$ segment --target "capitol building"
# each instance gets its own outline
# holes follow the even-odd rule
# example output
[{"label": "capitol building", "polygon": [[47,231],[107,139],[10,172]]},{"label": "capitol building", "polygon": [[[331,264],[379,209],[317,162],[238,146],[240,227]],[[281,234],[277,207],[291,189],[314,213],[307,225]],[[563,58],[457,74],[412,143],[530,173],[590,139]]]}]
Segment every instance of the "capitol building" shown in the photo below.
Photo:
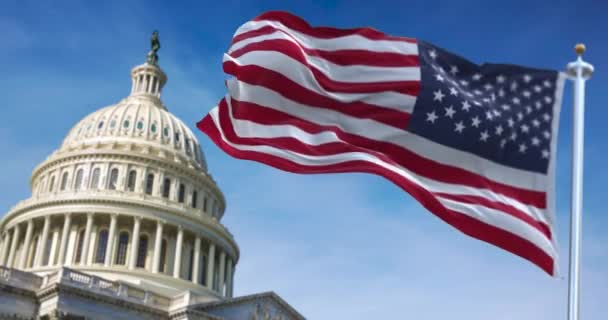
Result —
[{"label": "capitol building", "polygon": [[0,221],[0,319],[151,319],[276,320],[305,319],[295,309],[273,292],[268,292],[238,297],[234,296],[234,277],[239,256],[239,248],[234,237],[221,222],[225,213],[226,199],[209,172],[205,158],[195,135],[184,123],[168,111],[161,99],[161,92],[168,78],[158,65],[157,47],[152,48],[145,63],[131,69],[132,89],[128,96],[114,105],[102,108],[86,116],[71,129],[60,146],[33,170],[30,179],[31,197],[16,204]]}]

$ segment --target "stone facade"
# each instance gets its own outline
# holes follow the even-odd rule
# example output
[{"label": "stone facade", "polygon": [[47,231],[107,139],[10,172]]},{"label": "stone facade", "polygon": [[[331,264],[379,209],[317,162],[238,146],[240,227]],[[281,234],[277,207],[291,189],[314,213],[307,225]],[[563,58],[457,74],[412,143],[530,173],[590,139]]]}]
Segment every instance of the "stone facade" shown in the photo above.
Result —
[{"label": "stone facade", "polygon": [[0,222],[0,319],[261,319],[268,320],[301,319],[299,314],[273,293],[233,298],[234,276],[240,252],[234,237],[221,222],[226,206],[223,194],[208,171],[204,155],[195,136],[183,122],[167,111],[160,98],[167,77],[158,65],[147,62],[131,70],[133,85],[130,95],[116,104],[93,112],[74,126],[58,149],[33,170],[30,180],[32,196],[13,207]]}]

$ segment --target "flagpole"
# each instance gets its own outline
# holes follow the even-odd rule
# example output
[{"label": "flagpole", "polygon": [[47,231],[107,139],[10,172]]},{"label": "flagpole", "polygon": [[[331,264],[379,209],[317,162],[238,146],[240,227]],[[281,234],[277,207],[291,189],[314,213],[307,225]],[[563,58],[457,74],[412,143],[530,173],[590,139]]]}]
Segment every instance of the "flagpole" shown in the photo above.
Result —
[{"label": "flagpole", "polygon": [[582,226],[582,206],[583,160],[584,134],[584,117],[585,81],[589,79],[594,69],[592,65],[583,61],[582,56],[585,50],[584,44],[576,44],[575,51],[578,57],[576,61],[572,62],[567,65],[567,72],[570,78],[574,83],[573,129],[572,164],[571,216],[570,227],[569,277],[568,306],[568,320],[579,320],[580,310],[580,290]]}]

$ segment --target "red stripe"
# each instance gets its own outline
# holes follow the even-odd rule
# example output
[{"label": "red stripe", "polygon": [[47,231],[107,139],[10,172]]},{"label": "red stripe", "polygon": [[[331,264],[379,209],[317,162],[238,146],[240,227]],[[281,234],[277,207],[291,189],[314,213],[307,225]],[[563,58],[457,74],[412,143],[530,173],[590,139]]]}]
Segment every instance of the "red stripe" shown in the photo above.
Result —
[{"label": "red stripe", "polygon": [[532,262],[549,274],[554,275],[554,262],[553,258],[529,241],[502,229],[487,224],[461,213],[446,208],[427,190],[403,177],[381,167],[373,165],[365,161],[355,161],[345,162],[333,165],[319,166],[306,166],[297,164],[280,157],[253,151],[245,151],[234,148],[226,143],[222,138],[211,117],[208,115],[198,123],[197,127],[206,134],[225,152],[236,158],[256,161],[269,165],[278,169],[295,173],[328,173],[351,172],[362,172],[375,174],[386,178],[400,187],[411,195],[427,209],[438,217],[467,235],[492,244]]},{"label": "red stripe", "polygon": [[356,50],[352,49],[346,50],[336,50],[330,51],[306,47],[298,40],[287,33],[281,30],[271,26],[266,26],[259,29],[246,32],[233,38],[232,44],[250,38],[280,32],[290,37],[293,41],[284,39],[271,39],[258,41],[247,45],[231,53],[232,56],[240,56],[247,52],[259,50],[271,50],[281,52],[283,47],[292,46],[296,46],[293,40],[298,43],[298,48],[310,56],[314,56],[319,57],[338,65],[348,66],[349,65],[360,65],[384,67],[411,67],[419,65],[418,55],[411,55],[388,52],[381,52],[365,50]]},{"label": "red stripe", "polygon": [[[393,81],[373,82],[349,82],[339,81],[329,78],[324,72],[309,64],[303,52],[299,50],[299,47],[292,43],[288,46],[276,46],[275,50],[271,50],[270,47],[265,47],[264,41],[257,43],[252,43],[237,51],[242,54],[251,50],[247,47],[260,47],[258,51],[277,51],[299,62],[310,71],[315,79],[323,89],[327,91],[341,93],[375,93],[388,91],[401,93],[414,96],[417,96],[420,90],[420,80],[414,80]],[[231,53],[230,56],[236,59],[238,57]],[[227,61],[223,65],[233,62]],[[271,43],[275,40],[266,40]],[[288,64],[282,67],[290,67]],[[229,73],[225,67],[224,71]]]},{"label": "red stripe", "polygon": [[[231,119],[231,109],[233,118],[241,119],[236,111],[227,104],[225,100],[222,100],[219,105],[219,119],[222,130],[227,140],[240,145],[265,145],[274,147],[280,149],[293,151],[302,154],[316,156],[325,156],[353,152],[360,152],[370,154],[391,165],[400,166],[395,160],[384,154],[355,145],[341,142],[334,142],[317,145],[309,145],[296,138],[290,137],[263,138],[259,137],[252,138],[248,137],[241,137],[235,132]],[[551,239],[551,234],[548,227],[545,224],[534,219],[525,213],[511,206],[502,203],[489,200],[482,197],[436,193],[440,197],[451,199],[465,203],[478,204],[501,211],[523,221],[545,235],[549,239]],[[409,159],[401,159],[402,163],[407,163]],[[258,111],[252,111],[252,114],[263,114]]]},{"label": "red stripe", "polygon": [[299,17],[287,12],[277,11],[270,11],[263,14],[252,20],[257,21],[263,21],[263,20],[279,22],[288,27],[299,32],[315,37],[324,39],[348,36],[357,35],[364,37],[371,40],[385,40],[398,41],[412,43],[416,43],[415,39],[403,37],[391,36],[369,27],[361,28],[343,29],[339,29],[331,27],[311,27],[306,21]]},{"label": "red stripe", "polygon": [[[414,152],[391,143],[367,138],[362,135],[366,134],[357,135],[345,132],[337,126],[324,126],[292,116],[286,113],[252,103],[239,101],[231,98],[231,104],[234,117],[262,124],[271,125],[287,124],[292,125],[310,133],[318,133],[324,131],[330,131],[337,135],[341,140],[366,150],[378,152],[387,155],[395,162],[420,176],[447,183],[463,185],[483,189],[487,189],[493,192],[504,195],[525,204],[534,206],[542,209],[546,208],[546,193],[514,187],[494,181],[475,173],[456,167],[447,165],[425,158]],[[225,103],[223,99],[220,105],[220,110]],[[408,138],[404,134],[404,139]]]},{"label": "red stripe", "polygon": [[238,64],[228,61],[223,64],[225,72],[235,76],[240,81],[253,85],[262,86],[274,91],[291,100],[299,103],[316,107],[337,111],[350,116],[363,119],[370,119],[398,128],[406,128],[410,117],[409,113],[370,104],[358,101],[346,103],[335,100],[306,88],[286,77],[280,73],[254,65],[239,66]]}]

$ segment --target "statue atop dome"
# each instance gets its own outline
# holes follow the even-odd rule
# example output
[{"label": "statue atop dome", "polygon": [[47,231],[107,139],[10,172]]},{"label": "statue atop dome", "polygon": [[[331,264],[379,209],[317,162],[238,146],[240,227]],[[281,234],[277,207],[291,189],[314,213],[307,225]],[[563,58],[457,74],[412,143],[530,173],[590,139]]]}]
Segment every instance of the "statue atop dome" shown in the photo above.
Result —
[{"label": "statue atop dome", "polygon": [[151,50],[148,52],[147,57],[147,62],[150,64],[157,65],[158,61],[158,57],[157,53],[161,46],[160,47],[160,42],[158,36],[158,31],[154,30],[152,34],[151,39]]}]

